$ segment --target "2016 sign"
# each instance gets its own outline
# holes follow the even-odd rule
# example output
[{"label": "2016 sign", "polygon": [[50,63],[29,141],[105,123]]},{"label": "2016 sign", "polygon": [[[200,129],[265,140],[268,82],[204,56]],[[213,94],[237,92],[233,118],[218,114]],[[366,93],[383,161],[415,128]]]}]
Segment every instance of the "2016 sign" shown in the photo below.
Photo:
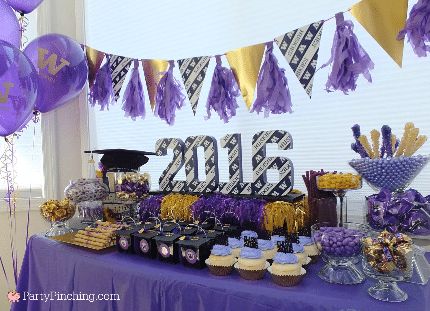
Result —
[{"label": "2016 sign", "polygon": [[[203,193],[218,191],[225,194],[254,194],[272,196],[283,196],[289,193],[293,188],[294,183],[293,164],[290,159],[283,157],[266,157],[266,146],[271,143],[276,144],[280,150],[292,149],[293,145],[292,137],[287,131],[280,130],[262,131],[253,136],[252,149],[253,183],[243,182],[241,134],[229,134],[221,138],[221,147],[228,149],[229,169],[229,181],[219,183],[218,168],[218,153],[216,139],[210,136],[189,136],[184,143],[180,138],[169,138],[161,139],[156,142],[155,151],[158,156],[163,156],[167,154],[167,149],[173,149],[173,158],[161,175],[159,181],[159,187],[161,191],[171,191]],[[205,166],[206,180],[200,181],[198,174],[197,147],[203,147],[205,155]],[[275,183],[268,183],[267,178],[267,169],[275,169],[279,171],[279,181]],[[174,180],[175,175],[185,164],[186,181]]]}]

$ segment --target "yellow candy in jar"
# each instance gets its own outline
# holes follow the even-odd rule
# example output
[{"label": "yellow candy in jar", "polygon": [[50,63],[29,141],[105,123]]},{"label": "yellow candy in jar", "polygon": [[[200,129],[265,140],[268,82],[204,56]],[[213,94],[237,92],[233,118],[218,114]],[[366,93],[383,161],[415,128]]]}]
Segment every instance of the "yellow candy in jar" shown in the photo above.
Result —
[{"label": "yellow candy in jar", "polygon": [[351,189],[355,189],[360,188],[361,182],[361,176],[355,174],[349,173],[341,174],[343,173],[328,173],[318,177],[317,182],[317,187],[320,189],[338,189],[342,190]]}]

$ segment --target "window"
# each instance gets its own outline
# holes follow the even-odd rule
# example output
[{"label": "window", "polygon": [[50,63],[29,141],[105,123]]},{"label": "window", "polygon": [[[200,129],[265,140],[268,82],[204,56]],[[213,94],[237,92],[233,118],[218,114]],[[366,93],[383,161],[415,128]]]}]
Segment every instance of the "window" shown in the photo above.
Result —
[{"label": "window", "polygon": [[[353,20],[357,37],[374,62],[376,67],[372,72],[373,84],[368,83],[361,77],[356,92],[346,95],[337,92],[327,93],[324,89],[329,70],[325,68],[316,73],[311,101],[306,95],[283,56],[275,45],[274,52],[281,66],[285,68],[292,97],[294,113],[264,118],[248,112],[242,99],[238,101],[240,108],[230,123],[225,124],[214,114],[210,120],[205,121],[205,105],[215,63],[213,58],[210,63],[201,93],[197,114],[193,116],[189,101],[186,107],[177,112],[175,125],[170,127],[152,115],[146,97],[146,119],[133,121],[124,117],[120,101],[108,111],[95,111],[96,142],[93,148],[126,148],[153,151],[157,139],[167,137],[178,137],[184,139],[189,135],[204,134],[214,136],[218,140],[227,133],[242,133],[244,179],[252,181],[251,162],[251,138],[259,130],[284,129],[290,132],[294,140],[294,150],[279,151],[274,147],[268,150],[269,155],[286,155],[294,162],[295,188],[305,190],[301,175],[311,169],[320,169],[353,172],[347,161],[358,157],[350,148],[352,140],[351,126],[356,123],[361,125],[363,133],[369,133],[373,128],[380,129],[383,124],[389,124],[397,136],[402,136],[405,122],[411,121],[425,134],[430,135],[430,112],[428,101],[430,97],[430,76],[425,68],[430,67],[430,58],[417,58],[407,43],[405,45],[403,69],[399,68],[376,42],[351,15],[345,13],[345,18]],[[211,55],[251,44],[259,43],[314,21],[332,16],[356,1],[340,5],[335,0],[317,4],[313,1],[303,1],[292,9],[285,0],[270,8],[267,3],[251,4],[246,8],[246,20],[240,19],[242,7],[231,6],[229,1],[220,1],[212,8],[198,6],[188,16],[180,3],[169,3],[168,9],[158,9],[156,14],[142,13],[155,10],[155,4],[144,1],[132,10],[140,14],[133,15],[126,6],[120,8],[106,5],[103,1],[91,1],[86,8],[87,16],[86,20],[87,44],[102,51],[138,58],[156,58],[175,59],[200,55]],[[324,25],[318,63],[318,67],[329,59],[335,24],[332,19]],[[152,157],[142,170],[152,174],[153,187],[158,187],[158,177],[170,159],[169,155],[161,158]],[[423,170],[411,186],[425,194],[430,194],[430,166]],[[348,192],[349,204],[354,204],[359,209],[363,206],[364,196],[374,192],[364,183],[362,190]],[[220,181],[228,181],[227,151],[218,147],[219,157]],[[426,143],[419,153],[430,154],[430,143]],[[175,76],[180,82],[181,78],[176,65]],[[177,179],[185,179],[183,170]],[[229,65],[224,57],[223,64]],[[120,24],[112,22],[121,20]]]},{"label": "window", "polygon": [[[42,149],[42,139],[41,126],[40,122],[36,123],[29,121],[27,128],[23,130],[18,139],[14,139],[14,154],[15,158],[14,162],[15,178],[15,191],[19,208],[21,202],[26,205],[29,197],[34,198],[39,198],[42,196],[43,176]],[[25,32],[24,42],[27,41],[27,43],[37,37],[37,10],[28,15],[28,26]],[[0,183],[0,192],[3,198],[7,190],[7,184],[2,176]],[[3,140],[0,145],[0,151],[2,155],[7,145]]]}]

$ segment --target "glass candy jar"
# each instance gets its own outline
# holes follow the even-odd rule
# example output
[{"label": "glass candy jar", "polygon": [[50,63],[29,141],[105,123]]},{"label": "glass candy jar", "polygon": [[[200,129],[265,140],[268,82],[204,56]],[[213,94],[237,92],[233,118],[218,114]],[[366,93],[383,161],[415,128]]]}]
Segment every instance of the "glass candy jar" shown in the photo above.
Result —
[{"label": "glass candy jar", "polygon": [[51,228],[46,232],[45,236],[49,237],[61,235],[74,231],[67,226],[66,221],[73,217],[75,213],[76,207],[69,199],[60,200],[49,200],[43,203],[40,207],[41,216],[47,221],[51,222]]},{"label": "glass candy jar", "polygon": [[77,203],[85,201],[98,201],[102,200],[108,196],[109,192],[108,186],[103,183],[98,179],[84,178],[75,180],[71,180],[69,185],[66,187],[64,192],[66,197],[73,202]]}]

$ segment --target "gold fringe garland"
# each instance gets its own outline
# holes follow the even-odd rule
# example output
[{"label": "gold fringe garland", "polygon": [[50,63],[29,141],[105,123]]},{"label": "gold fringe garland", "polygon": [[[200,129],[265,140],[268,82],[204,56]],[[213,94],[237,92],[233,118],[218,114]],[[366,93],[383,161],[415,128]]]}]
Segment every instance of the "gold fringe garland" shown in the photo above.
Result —
[{"label": "gold fringe garland", "polygon": [[190,208],[193,203],[197,201],[199,197],[197,195],[179,194],[169,194],[164,197],[161,204],[160,215],[161,219],[171,219],[179,221],[179,220],[184,221],[192,221],[192,214]]}]

